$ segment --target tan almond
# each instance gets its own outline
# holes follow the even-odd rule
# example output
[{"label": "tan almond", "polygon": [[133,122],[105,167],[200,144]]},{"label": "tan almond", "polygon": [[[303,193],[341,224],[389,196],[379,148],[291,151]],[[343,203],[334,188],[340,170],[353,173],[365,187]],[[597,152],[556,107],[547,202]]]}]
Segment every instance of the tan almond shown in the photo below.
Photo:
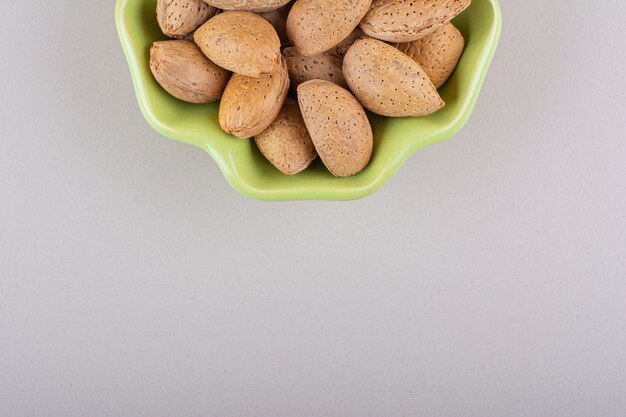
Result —
[{"label": "tan almond", "polygon": [[372,0],[296,0],[289,14],[287,21],[287,33],[289,38],[301,54],[308,56],[316,56],[333,48],[350,35],[370,8]]},{"label": "tan almond", "polygon": [[406,54],[417,62],[423,69],[437,88],[441,87],[448,79],[456,67],[463,52],[465,43],[462,33],[451,23],[448,23],[429,35],[421,39],[407,43],[396,44],[395,46],[402,52]]},{"label": "tan almond", "polygon": [[163,33],[168,36],[174,38],[183,38],[193,31],[217,13],[217,9],[201,0],[157,0],[156,7],[157,21]]},{"label": "tan almond", "polygon": [[214,64],[202,53],[195,43],[185,40],[156,41],[150,49],[150,68],[157,82],[168,92],[175,97],[191,103],[204,103],[219,100],[231,75],[230,72]]},{"label": "tan almond", "polygon": [[255,140],[257,146],[264,156],[278,169],[286,175],[295,175],[306,169],[317,157],[317,153],[302,117],[298,104],[295,100],[287,98],[279,114],[272,124],[260,134],[256,135]]},{"label": "tan almond", "polygon": [[304,120],[317,152],[326,166],[333,175],[340,177],[352,176],[360,172],[368,164],[372,154],[373,146],[373,135],[371,126],[363,108],[351,93],[333,83],[322,80],[313,80],[301,84],[298,88],[298,99]]},{"label": "tan almond", "polygon": [[433,113],[445,105],[426,73],[415,61],[394,47],[375,39],[362,39],[356,41],[349,50],[344,59],[343,72],[350,88],[362,104],[372,112],[389,117],[421,116]]},{"label": "tan almond", "polygon": [[280,41],[276,32],[270,23],[258,15],[249,12],[235,11],[228,11],[216,15],[200,27],[194,34],[194,39],[204,54],[219,66],[239,74],[254,77],[274,73],[280,66]]},{"label": "tan almond", "polygon": [[342,58],[343,58],[349,49],[356,40],[364,38],[368,38],[370,36],[365,35],[363,31],[357,26],[348,36],[332,49],[332,53]]},{"label": "tan almond", "polygon": [[290,83],[286,65],[283,59],[278,70],[271,74],[258,77],[251,77],[240,74],[233,74],[223,94],[219,110],[219,123],[223,130],[237,137],[246,138],[254,136],[264,131],[274,120],[278,114],[284,102],[288,92]]},{"label": "tan almond", "polygon": [[225,10],[234,10],[254,12],[265,12],[278,9],[291,1],[289,0],[203,0],[207,3],[218,8]]},{"label": "tan almond", "polygon": [[371,37],[390,42],[410,42],[421,38],[433,32],[453,19],[470,5],[471,0],[374,0],[371,8],[360,24],[363,31]]},{"label": "tan almond", "polygon": [[290,44],[286,31],[286,24],[288,13],[287,7],[284,7],[279,9],[271,11],[259,13],[259,15],[269,22],[274,28],[278,35],[281,42],[281,46],[286,46]]},{"label": "tan almond", "polygon": [[308,57],[299,53],[295,47],[284,48],[283,52],[288,67],[293,89],[307,81],[315,79],[320,79],[330,81],[347,89],[347,85],[342,72],[342,66],[343,60],[339,57],[331,53],[327,52],[314,57]]}]

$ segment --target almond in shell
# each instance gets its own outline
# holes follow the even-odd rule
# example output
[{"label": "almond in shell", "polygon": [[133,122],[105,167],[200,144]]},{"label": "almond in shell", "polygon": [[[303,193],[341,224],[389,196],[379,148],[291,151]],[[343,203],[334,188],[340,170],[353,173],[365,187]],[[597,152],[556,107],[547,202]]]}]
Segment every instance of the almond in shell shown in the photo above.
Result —
[{"label": "almond in shell", "polygon": [[339,57],[329,52],[326,52],[320,55],[312,57],[305,56],[299,53],[295,47],[289,47],[284,49],[283,53],[288,67],[293,88],[307,81],[315,79],[320,79],[330,81],[347,89],[347,85],[342,72],[342,64],[343,60]]},{"label": "almond in shell", "polygon": [[193,31],[217,13],[217,9],[201,0],[157,0],[156,7],[157,21],[163,33],[168,36],[174,38],[183,38]]},{"label": "almond in shell", "polygon": [[371,37],[390,42],[410,42],[421,38],[431,33],[451,20],[470,5],[471,0],[374,0],[371,8],[360,24],[363,31]]},{"label": "almond in shell", "polygon": [[287,33],[289,38],[302,55],[315,56],[327,51],[336,46],[353,31],[370,8],[372,0],[296,0],[289,14],[287,21]]},{"label": "almond in shell", "polygon": [[204,54],[219,66],[239,74],[254,77],[275,73],[280,67],[280,39],[271,24],[257,14],[239,11],[228,11],[216,15],[201,26],[194,34],[194,39]]},{"label": "almond in shell", "polygon": [[150,49],[150,68],[157,82],[167,91],[176,98],[192,103],[206,103],[220,99],[231,75],[230,72],[214,64],[202,53],[195,43],[185,40],[156,41]]},{"label": "almond in shell", "polygon": [[363,105],[372,112],[389,117],[421,116],[430,114],[442,108],[445,104],[424,70],[412,59],[392,46],[375,39],[362,39],[356,41],[349,50],[344,59],[343,72],[351,90]]},{"label": "almond in shell", "polygon": [[357,26],[348,36],[332,49],[332,53],[342,58],[343,58],[349,49],[356,40],[369,37]]},{"label": "almond in shell", "polygon": [[325,165],[334,176],[345,177],[354,175],[361,171],[368,163],[371,157],[373,148],[373,135],[371,126],[363,108],[351,93],[335,84],[324,80],[313,80],[301,84],[298,88],[298,99],[304,120],[317,152]]},{"label": "almond in shell", "polygon": [[223,94],[219,110],[219,123],[223,130],[237,137],[246,138],[254,136],[264,131],[276,118],[284,102],[288,92],[290,83],[286,65],[283,58],[278,69],[274,73],[257,77],[251,77],[240,74],[233,74]]},{"label": "almond in shell", "polygon": [[421,39],[412,42],[396,44],[398,49],[416,61],[424,70],[435,86],[437,88],[441,87],[448,79],[456,67],[463,52],[465,42],[462,34],[452,23],[448,23],[429,35]]},{"label": "almond in shell", "polygon": [[274,28],[278,35],[281,42],[281,46],[286,46],[290,44],[286,31],[286,24],[288,13],[287,7],[285,7],[279,9],[267,12],[259,13],[259,15],[269,22]]},{"label": "almond in shell", "polygon": [[274,166],[286,175],[295,175],[306,169],[317,156],[314,146],[303,119],[297,101],[287,98],[279,114],[272,124],[265,131],[255,136],[255,141],[260,151]]},{"label": "almond in shell", "polygon": [[255,12],[265,12],[278,9],[291,1],[289,0],[203,0],[207,3],[218,8],[225,10],[237,10]]}]

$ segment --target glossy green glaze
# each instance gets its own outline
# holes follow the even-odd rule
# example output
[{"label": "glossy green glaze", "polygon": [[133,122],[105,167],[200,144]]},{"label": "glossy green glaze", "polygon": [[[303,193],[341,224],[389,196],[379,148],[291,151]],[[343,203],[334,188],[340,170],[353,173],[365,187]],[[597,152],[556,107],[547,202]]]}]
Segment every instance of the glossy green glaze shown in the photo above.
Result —
[{"label": "glossy green glaze", "polygon": [[283,175],[264,159],[252,140],[238,139],[221,131],[217,122],[218,104],[196,105],[179,101],[165,92],[152,77],[149,67],[149,49],[153,41],[165,39],[156,22],[155,0],[117,0],[116,19],[118,33],[130,67],[137,97],[143,114],[152,127],[165,136],[205,149],[215,160],[228,181],[239,192],[250,197],[263,200],[349,200],[365,197],[380,188],[399,168],[412,153],[424,147],[449,138],[461,129],[470,116],[498,43],[501,27],[501,16],[498,0],[473,0],[471,6],[453,21],[466,38],[466,48],[454,74],[440,92],[447,105],[444,109],[428,117],[393,119],[370,115],[375,143],[371,162],[363,172],[351,178],[334,178],[318,160],[307,171],[292,177]]}]

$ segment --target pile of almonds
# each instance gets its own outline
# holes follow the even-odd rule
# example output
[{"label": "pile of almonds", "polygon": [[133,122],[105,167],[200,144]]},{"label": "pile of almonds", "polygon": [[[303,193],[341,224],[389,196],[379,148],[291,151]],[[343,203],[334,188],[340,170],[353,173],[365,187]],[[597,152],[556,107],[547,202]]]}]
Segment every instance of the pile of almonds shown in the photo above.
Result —
[{"label": "pile of almonds", "polygon": [[[293,175],[305,170],[318,155],[332,174],[341,177],[356,175],[370,162],[373,146],[372,130],[364,108],[374,113],[390,117],[423,116],[436,112],[445,105],[437,90],[445,83],[457,65],[464,48],[464,36],[449,22],[470,5],[469,0],[157,0],[157,20],[164,34],[175,39],[155,42],[150,51],[150,67],[155,78],[164,89],[177,98],[192,103],[207,103],[221,99],[219,110],[219,124],[224,131],[241,138],[253,137],[262,154],[284,174]],[[290,86],[298,100],[288,97]]]}]

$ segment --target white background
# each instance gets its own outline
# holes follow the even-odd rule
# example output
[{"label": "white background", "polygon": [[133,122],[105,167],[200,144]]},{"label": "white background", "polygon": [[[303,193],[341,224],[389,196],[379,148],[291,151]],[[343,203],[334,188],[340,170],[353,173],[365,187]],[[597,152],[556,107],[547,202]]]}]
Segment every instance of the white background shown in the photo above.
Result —
[{"label": "white background", "polygon": [[620,0],[596,2],[502,0],[504,28],[500,47],[471,121],[456,138],[416,153],[383,189],[365,200],[343,203],[322,202],[260,203],[236,194],[204,151],[160,137],[142,119],[115,29],[113,1],[31,1],[0,4],[0,417],[88,416],[347,417],[451,416],[605,417],[626,416],[626,37],[626,3]]}]

